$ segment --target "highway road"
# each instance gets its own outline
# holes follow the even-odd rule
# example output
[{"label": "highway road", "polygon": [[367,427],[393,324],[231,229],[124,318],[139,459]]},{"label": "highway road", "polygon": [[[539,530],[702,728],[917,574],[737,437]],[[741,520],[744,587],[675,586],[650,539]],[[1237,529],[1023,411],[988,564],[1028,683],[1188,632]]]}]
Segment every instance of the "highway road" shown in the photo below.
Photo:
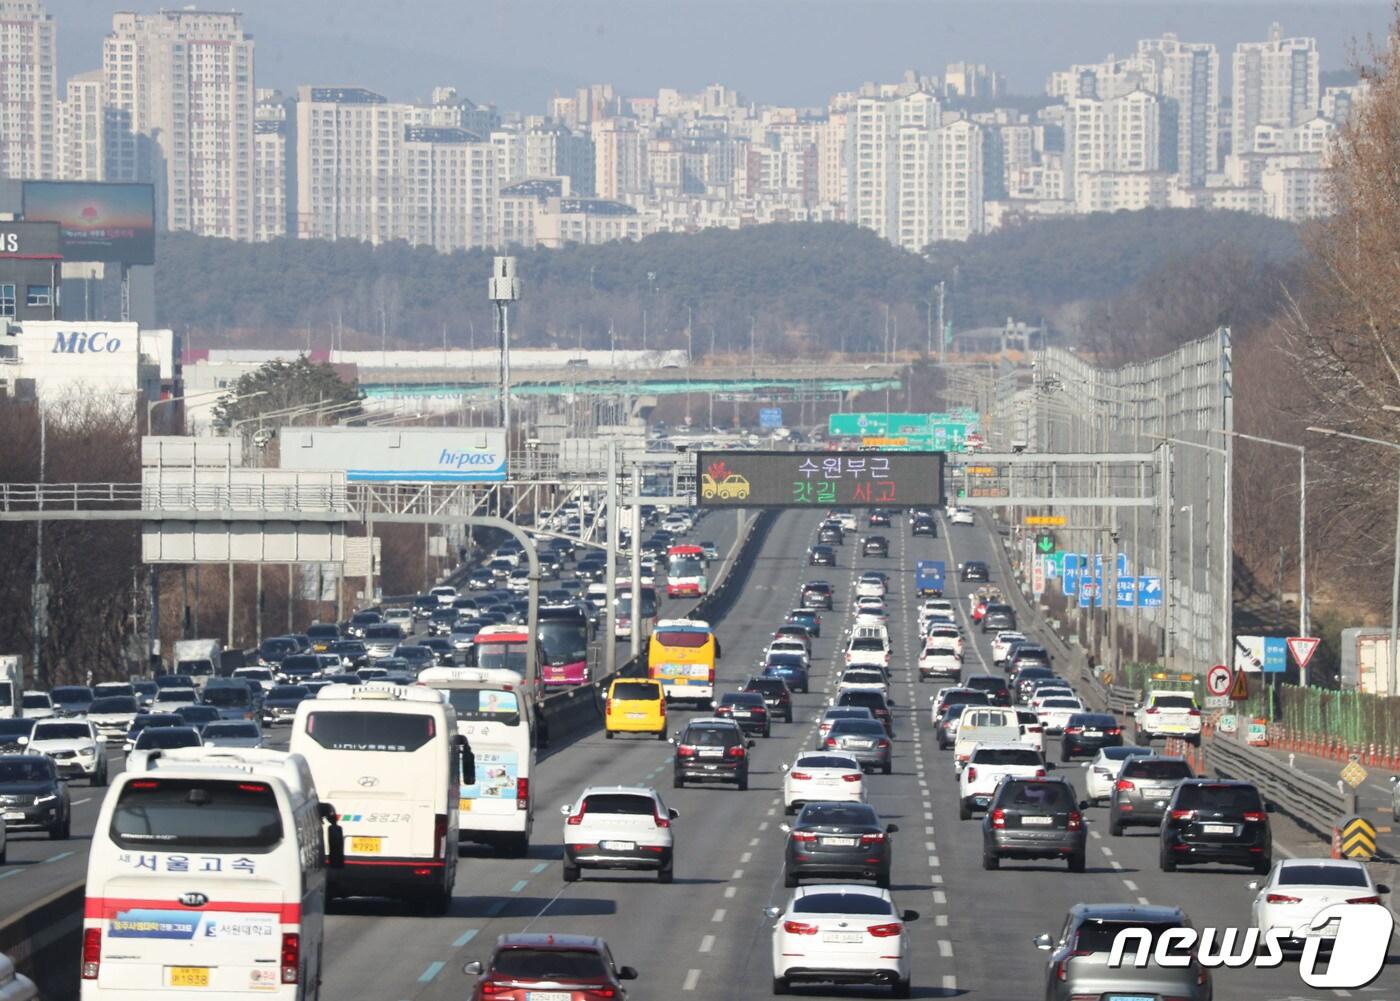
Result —
[{"label": "highway road", "polygon": [[[755,666],[770,632],[794,605],[801,582],[823,576],[837,586],[838,607],[823,616],[823,636],[817,642],[811,695],[797,695],[794,724],[775,724],[773,738],[758,741],[749,791],[720,787],[670,788],[671,747],[648,740],[605,741],[599,732],[550,753],[537,771],[536,843],[527,859],[499,859],[485,852],[463,859],[449,916],[422,918],[395,904],[364,900],[337,905],[326,923],[325,997],[388,1000],[458,1001],[470,989],[461,964],[487,955],[496,935],[521,930],[592,933],[607,938],[619,963],[636,966],[642,976],[629,987],[633,1000],[766,998],[770,994],[769,921],[762,909],[783,903],[780,766],[811,745],[816,720],[836,680],[834,657],[851,613],[853,579],[862,568],[892,572],[891,614],[897,706],[895,773],[868,778],[871,801],[886,821],[898,822],[892,890],[898,905],[923,914],[912,928],[914,997],[1027,998],[1043,994],[1044,956],[1030,942],[1039,932],[1057,932],[1069,907],[1078,902],[1180,903],[1199,927],[1247,925],[1252,874],[1216,867],[1165,874],[1158,870],[1155,834],[1147,831],[1112,839],[1103,809],[1089,810],[1089,868],[1071,875],[1062,864],[1010,862],[994,873],[981,870],[979,822],[959,822],[951,757],[928,738],[928,700],[935,686],[917,684],[913,667],[916,608],[912,572],[914,558],[986,559],[1000,584],[996,543],[984,523],[914,540],[902,521],[886,532],[893,544],[889,560],[856,558],[854,541],[839,550],[839,569],[808,569],[804,555],[818,525],[816,513],[786,512],[774,524],[741,600],[719,627],[726,655],[720,664],[721,689],[737,687]],[[674,884],[660,885],[645,875],[587,873],[578,884],[561,881],[559,808],[590,783],[653,783],[679,813]],[[29,899],[81,872],[82,838],[66,843],[15,841],[10,856],[18,863],[0,871],[0,900]],[[1323,1001],[1343,994],[1311,991],[1287,964],[1278,970],[1217,971],[1214,996],[1221,1001]],[[1400,1000],[1400,970],[1393,966],[1360,996]],[[990,663],[989,644],[973,630],[966,660],[969,671]],[[1277,843],[1277,854],[1321,854],[1319,842]],[[74,832],[89,830],[96,799],[79,806]],[[860,991],[796,988],[796,995],[844,998]],[[696,535],[714,538],[721,526],[708,520]],[[1067,767],[1070,778],[1082,789],[1081,768]]]}]

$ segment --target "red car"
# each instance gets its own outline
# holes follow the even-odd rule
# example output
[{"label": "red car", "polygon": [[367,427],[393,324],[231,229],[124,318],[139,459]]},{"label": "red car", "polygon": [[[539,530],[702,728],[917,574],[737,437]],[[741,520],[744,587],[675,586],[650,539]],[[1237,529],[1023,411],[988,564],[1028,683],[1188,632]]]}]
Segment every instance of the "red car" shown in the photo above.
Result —
[{"label": "red car", "polygon": [[471,996],[472,1001],[526,1001],[543,996],[564,1001],[619,1001],[627,996],[621,981],[637,979],[637,971],[629,966],[617,967],[607,943],[592,936],[527,933],[500,935],[491,959],[486,964],[478,961],[465,964],[464,973],[477,978]]}]

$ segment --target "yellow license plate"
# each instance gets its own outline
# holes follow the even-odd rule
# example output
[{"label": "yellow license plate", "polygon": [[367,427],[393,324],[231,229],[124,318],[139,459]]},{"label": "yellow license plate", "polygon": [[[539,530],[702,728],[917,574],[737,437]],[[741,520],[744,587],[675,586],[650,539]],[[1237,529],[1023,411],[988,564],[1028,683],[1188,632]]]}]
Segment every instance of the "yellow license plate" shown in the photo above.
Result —
[{"label": "yellow license plate", "polygon": [[351,838],[351,852],[357,854],[379,854],[382,837],[368,837],[356,836]]},{"label": "yellow license plate", "polygon": [[197,987],[201,988],[208,987],[210,982],[210,969],[205,967],[172,967],[171,972],[170,986],[175,987]]},{"label": "yellow license plate", "polygon": [[469,799],[459,799],[459,810],[463,812],[471,812],[473,805],[473,800]]}]

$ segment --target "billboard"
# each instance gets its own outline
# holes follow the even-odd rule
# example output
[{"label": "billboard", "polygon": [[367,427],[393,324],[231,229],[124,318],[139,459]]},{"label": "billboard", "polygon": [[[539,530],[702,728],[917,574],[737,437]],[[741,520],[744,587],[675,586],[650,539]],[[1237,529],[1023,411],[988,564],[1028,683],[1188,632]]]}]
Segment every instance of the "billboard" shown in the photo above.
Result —
[{"label": "billboard", "polygon": [[934,452],[824,451],[799,452],[779,451],[701,451],[697,453],[697,499],[700,506],[740,508],[910,505],[931,506],[943,504],[943,454]]},{"label": "billboard", "polygon": [[56,222],[60,229],[60,249],[65,261],[109,262],[131,265],[151,265],[155,259],[155,227],[154,190],[152,184],[83,182],[24,181],[22,194],[24,219],[28,222]]},{"label": "billboard", "polygon": [[497,429],[465,428],[352,428],[290,427],[280,430],[281,468],[290,469],[344,471],[348,482],[501,482],[508,478],[504,431]]}]

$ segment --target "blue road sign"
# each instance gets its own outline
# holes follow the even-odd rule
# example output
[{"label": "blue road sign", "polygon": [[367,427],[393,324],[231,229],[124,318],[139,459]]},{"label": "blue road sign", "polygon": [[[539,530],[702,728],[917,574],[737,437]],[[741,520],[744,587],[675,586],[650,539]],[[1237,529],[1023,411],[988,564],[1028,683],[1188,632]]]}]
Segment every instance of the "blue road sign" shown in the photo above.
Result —
[{"label": "blue road sign", "polygon": [[1090,578],[1086,576],[1081,580],[1078,593],[1079,607],[1084,608],[1090,607],[1092,601],[1093,607],[1103,607],[1104,603],[1103,594],[1103,582],[1101,578]]},{"label": "blue road sign", "polygon": [[761,428],[770,429],[775,429],[783,427],[783,420],[782,409],[777,407],[763,408],[759,410],[759,422]]},{"label": "blue road sign", "polygon": [[1138,601],[1140,606],[1148,608],[1163,607],[1163,595],[1162,580],[1160,576],[1139,576]]},{"label": "blue road sign", "polygon": [[1287,640],[1282,637],[1266,637],[1264,643],[1264,650],[1263,673],[1285,673],[1287,662]]},{"label": "blue road sign", "polygon": [[1062,580],[1063,593],[1067,596],[1072,596],[1078,593],[1080,557],[1077,553],[1063,553],[1062,564],[1063,575]]},{"label": "blue road sign", "polygon": [[1118,576],[1117,581],[1117,607],[1134,607],[1137,596],[1138,578],[1131,576]]}]

